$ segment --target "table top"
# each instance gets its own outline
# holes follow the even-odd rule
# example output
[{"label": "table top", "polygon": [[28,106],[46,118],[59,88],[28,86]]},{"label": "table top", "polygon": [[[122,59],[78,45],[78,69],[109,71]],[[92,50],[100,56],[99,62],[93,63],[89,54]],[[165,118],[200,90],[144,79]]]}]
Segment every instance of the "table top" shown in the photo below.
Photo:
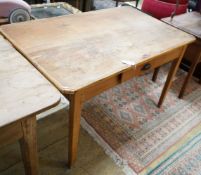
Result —
[{"label": "table top", "polygon": [[1,35],[0,37],[0,97],[0,127],[16,121],[32,114],[35,114],[55,105],[60,101],[60,94],[57,89],[46,80],[30,63],[13,48],[9,42],[5,40]]},{"label": "table top", "polygon": [[89,12],[78,14],[33,21],[28,22],[2,26],[0,30],[5,37],[35,65],[39,70],[65,94],[72,93],[105,78],[109,77],[130,68],[132,66],[123,63],[122,60],[130,61],[136,65],[168,51],[194,41],[194,37],[170,26],[139,11],[131,7],[120,7]]},{"label": "table top", "polygon": [[198,12],[189,12],[191,13],[187,13],[175,16],[172,21],[170,17],[162,19],[165,22],[177,28],[182,30],[195,36],[200,39],[201,39],[201,14]]}]

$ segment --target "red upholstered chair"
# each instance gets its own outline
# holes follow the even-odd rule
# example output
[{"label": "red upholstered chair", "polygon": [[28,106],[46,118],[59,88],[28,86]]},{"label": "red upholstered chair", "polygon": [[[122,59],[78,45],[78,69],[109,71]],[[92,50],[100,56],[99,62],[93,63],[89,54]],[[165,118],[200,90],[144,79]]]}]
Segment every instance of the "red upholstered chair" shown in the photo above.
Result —
[{"label": "red upholstered chair", "polygon": [[[174,12],[175,11],[175,15],[181,14],[186,12],[187,10],[188,4],[188,0],[179,0],[179,4],[177,7],[177,3],[176,0],[144,0],[142,6],[142,11],[158,19],[171,16]],[[174,10],[176,9],[176,11]]]}]

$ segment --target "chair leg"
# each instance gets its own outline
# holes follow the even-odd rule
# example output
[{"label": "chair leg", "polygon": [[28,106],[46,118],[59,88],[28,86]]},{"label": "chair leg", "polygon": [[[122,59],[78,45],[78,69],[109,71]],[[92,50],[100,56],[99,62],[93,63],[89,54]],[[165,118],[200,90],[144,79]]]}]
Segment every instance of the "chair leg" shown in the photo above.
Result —
[{"label": "chair leg", "polygon": [[[194,61],[193,61],[191,66],[190,67],[188,74],[185,79],[183,85],[181,89],[178,97],[181,99],[182,98],[183,98],[185,90],[187,86],[188,82],[192,76],[193,73],[198,63],[201,56],[201,51],[195,60],[194,58]],[[201,83],[201,78],[200,81]]]},{"label": "chair leg", "polygon": [[156,68],[155,69],[152,77],[152,81],[155,82],[156,82],[157,77],[160,69],[160,67]]},{"label": "chair leg", "polygon": [[139,0],[136,0],[136,4],[135,6],[137,9],[139,2]]},{"label": "chair leg", "polygon": [[118,5],[119,1],[117,0],[116,1],[116,8]]}]

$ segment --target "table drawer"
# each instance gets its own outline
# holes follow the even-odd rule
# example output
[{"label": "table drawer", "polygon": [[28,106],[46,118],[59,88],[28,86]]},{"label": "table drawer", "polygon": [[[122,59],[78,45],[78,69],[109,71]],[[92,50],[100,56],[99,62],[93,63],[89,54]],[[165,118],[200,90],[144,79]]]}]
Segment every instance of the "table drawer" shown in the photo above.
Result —
[{"label": "table drawer", "polygon": [[165,64],[179,57],[181,53],[183,48],[181,48],[183,47],[172,50],[171,52],[167,52],[155,57],[150,58],[143,62],[138,64],[136,64],[136,66],[129,69],[123,72],[121,76],[121,82],[126,81],[135,76],[143,75],[144,74],[150,72],[150,70],[152,70]]},{"label": "table drawer", "polygon": [[137,75],[142,75],[148,72],[149,72],[149,71],[161,66],[162,65],[167,63],[176,58],[180,58],[179,57],[182,51],[182,48],[178,48],[180,49],[176,49],[170,52],[165,52],[167,53],[162,54],[159,56],[151,58],[148,60],[142,63],[136,65],[136,67],[134,71],[134,74]]}]

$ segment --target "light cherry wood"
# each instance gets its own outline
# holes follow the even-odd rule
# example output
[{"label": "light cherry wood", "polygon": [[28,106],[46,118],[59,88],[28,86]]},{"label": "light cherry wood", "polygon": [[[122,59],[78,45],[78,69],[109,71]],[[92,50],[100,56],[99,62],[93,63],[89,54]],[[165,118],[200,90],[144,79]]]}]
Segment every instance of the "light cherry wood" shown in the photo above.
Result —
[{"label": "light cherry wood", "polygon": [[170,87],[172,83],[173,79],[173,78],[175,75],[181,61],[183,57],[184,53],[186,49],[186,47],[183,47],[182,53],[181,54],[179,58],[174,60],[172,63],[167,79],[164,87],[162,91],[162,92],[161,96],[159,100],[158,107],[162,107],[161,106],[164,100],[164,96],[165,98],[166,94],[168,91],[167,91]]},{"label": "light cherry wood", "polygon": [[130,7],[116,8],[96,11],[41,20],[32,21],[24,23],[2,26],[1,31],[27,58],[61,90],[65,93],[72,93],[97,81],[122,71],[131,67],[131,66],[122,63],[122,60],[128,60],[138,64],[146,61],[150,58],[191,42],[195,38],[189,35],[163,23]]},{"label": "light cherry wood", "polygon": [[[169,88],[173,77],[177,69],[181,56],[187,44],[192,43],[195,39],[194,37],[171,27],[137,10],[130,7],[122,7],[116,8],[54,18],[4,26],[2,26],[0,30],[5,37],[45,76],[70,100],[69,154],[69,168],[73,165],[77,156],[77,149],[80,126],[80,116],[82,104],[88,99],[133,77],[141,75],[150,70],[169,62],[174,61],[174,65],[171,70],[161,97],[161,104]],[[122,60],[131,61],[134,65],[123,64]]]},{"label": "light cherry wood", "polygon": [[27,175],[37,175],[38,168],[36,134],[36,114],[44,110],[56,105],[60,100],[60,95],[57,89],[52,86],[31,64],[12,47],[10,43],[0,36],[0,67],[1,65],[0,74],[0,130],[0,146],[8,144],[20,139],[22,153],[26,172]]},{"label": "light cherry wood", "polygon": [[74,93],[76,94],[70,95],[68,97],[70,102],[69,115],[69,125],[70,129],[69,136],[69,146],[68,151],[69,149],[68,161],[68,165],[72,165],[75,162],[77,154],[77,147],[79,138],[80,126],[81,109],[82,105],[81,97],[79,93],[79,92]]}]

